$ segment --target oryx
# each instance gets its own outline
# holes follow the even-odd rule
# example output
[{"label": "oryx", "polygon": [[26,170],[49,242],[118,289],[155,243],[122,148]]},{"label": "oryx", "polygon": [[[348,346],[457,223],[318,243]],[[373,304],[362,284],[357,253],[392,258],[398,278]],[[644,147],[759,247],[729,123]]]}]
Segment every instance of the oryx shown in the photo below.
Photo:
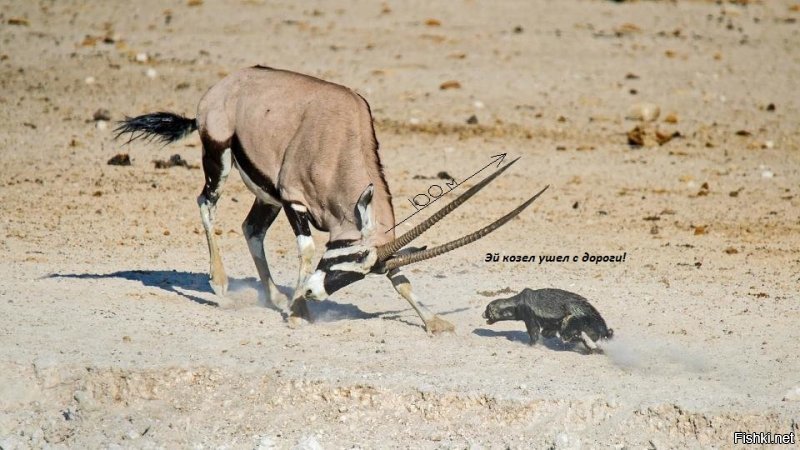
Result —
[{"label": "oryx", "polygon": [[[210,253],[210,284],[216,294],[225,295],[227,282],[213,227],[215,208],[225,180],[232,166],[237,167],[243,181],[256,198],[242,228],[269,302],[281,310],[289,309],[291,318],[309,318],[306,299],[323,300],[334,292],[371,274],[386,274],[395,288],[419,314],[429,332],[451,331],[454,326],[433,314],[417,301],[408,279],[399,271],[402,266],[434,257],[476,240],[505,224],[533,202],[541,192],[489,226],[454,241],[430,249],[402,248],[508,168],[513,161],[471,188],[435,214],[400,237],[395,239],[392,200],[379,157],[370,108],[365,99],[348,88],[302,74],[255,65],[232,73],[211,87],[199,102],[196,119],[160,112],[124,119],[116,130],[119,135],[130,133],[131,140],[144,137],[171,143],[199,129],[203,149],[202,164],[206,183],[197,199]],[[282,208],[296,236],[300,259],[298,280],[291,301],[278,290],[271,276],[264,249],[264,235]],[[330,234],[325,251],[314,272],[311,266],[315,251],[309,225]]]}]

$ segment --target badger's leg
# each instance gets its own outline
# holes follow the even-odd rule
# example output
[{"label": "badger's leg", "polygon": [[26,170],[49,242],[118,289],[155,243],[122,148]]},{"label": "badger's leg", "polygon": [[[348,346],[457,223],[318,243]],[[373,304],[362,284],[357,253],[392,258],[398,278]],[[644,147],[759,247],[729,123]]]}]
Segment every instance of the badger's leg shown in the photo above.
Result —
[{"label": "badger's leg", "polygon": [[247,242],[249,250],[253,259],[266,294],[266,303],[282,311],[288,307],[288,298],[278,290],[271,276],[264,248],[264,240],[268,229],[274,221],[281,209],[281,205],[268,203],[257,198],[242,225],[242,230]]},{"label": "badger's leg", "polygon": [[302,288],[313,270],[312,264],[315,253],[315,246],[310,231],[308,211],[306,207],[298,203],[290,203],[285,206],[285,212],[291,226],[296,236],[298,248],[299,261],[298,278],[290,306],[290,323],[297,325],[300,319],[311,321],[310,313],[307,305],[306,300],[303,296]]},{"label": "badger's leg", "polygon": [[556,336],[558,332],[558,330],[554,329],[542,329],[541,332],[541,336],[545,338],[552,338]]},{"label": "badger's leg", "polygon": [[450,332],[454,331],[454,326],[449,322],[434,314],[421,304],[417,300],[414,294],[409,280],[401,273],[400,269],[394,269],[386,273],[394,288],[412,307],[424,322],[426,331],[429,333],[437,334],[443,332]]},{"label": "badger's leg", "polygon": [[538,342],[540,335],[541,325],[531,309],[527,304],[523,304],[517,308],[518,319],[523,320],[530,338],[529,346],[533,346]]},{"label": "badger's leg", "polygon": [[231,169],[231,151],[226,145],[209,139],[203,139],[203,149],[202,164],[205,177],[205,183],[202,191],[197,200],[204,229],[206,235],[210,259],[210,285],[216,294],[222,296],[227,292],[228,282],[217,243],[213,227],[217,201],[220,197],[224,183]]}]

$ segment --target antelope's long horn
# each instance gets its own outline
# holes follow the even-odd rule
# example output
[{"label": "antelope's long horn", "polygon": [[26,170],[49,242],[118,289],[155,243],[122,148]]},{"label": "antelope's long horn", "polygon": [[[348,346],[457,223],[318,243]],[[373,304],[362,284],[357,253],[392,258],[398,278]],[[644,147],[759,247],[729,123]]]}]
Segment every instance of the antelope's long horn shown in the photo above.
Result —
[{"label": "antelope's long horn", "polygon": [[524,203],[501,218],[489,225],[477,231],[458,239],[436,247],[411,254],[397,257],[387,260],[383,266],[387,271],[410,264],[432,258],[451,251],[455,249],[473,242],[487,235],[503,225],[519,214],[532,203],[544,192],[550,187],[548,185]]},{"label": "antelope's long horn", "polygon": [[489,176],[462,194],[424,221],[415,227],[394,240],[383,245],[377,248],[377,257],[378,261],[384,261],[388,259],[403,247],[407,245],[440,220],[450,213],[506,170],[520,158],[518,157],[499,169]]}]

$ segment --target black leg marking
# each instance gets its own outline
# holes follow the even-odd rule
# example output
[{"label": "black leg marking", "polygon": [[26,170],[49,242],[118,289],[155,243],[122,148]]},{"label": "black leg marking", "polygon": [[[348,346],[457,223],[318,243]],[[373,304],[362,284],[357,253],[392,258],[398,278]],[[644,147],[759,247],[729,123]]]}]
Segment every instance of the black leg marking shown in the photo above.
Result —
[{"label": "black leg marking", "polygon": [[221,296],[227,292],[227,279],[213,228],[216,204],[220,197],[223,185],[231,168],[231,153],[226,149],[225,144],[212,140],[204,133],[200,135],[203,145],[203,155],[202,159],[205,181],[203,189],[197,200],[208,244],[210,260],[210,284],[215,293]]},{"label": "black leg marking", "polygon": [[242,226],[243,233],[245,237],[267,297],[267,304],[273,306],[282,311],[287,307],[288,299],[280,293],[271,276],[264,247],[264,239],[267,231],[281,210],[280,206],[264,202],[256,199]]}]

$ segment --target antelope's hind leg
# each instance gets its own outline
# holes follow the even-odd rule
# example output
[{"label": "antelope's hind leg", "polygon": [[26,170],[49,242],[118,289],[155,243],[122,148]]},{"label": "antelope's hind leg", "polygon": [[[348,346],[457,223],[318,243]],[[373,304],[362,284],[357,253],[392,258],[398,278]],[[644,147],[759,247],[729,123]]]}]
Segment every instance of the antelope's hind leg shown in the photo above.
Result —
[{"label": "antelope's hind leg", "polygon": [[423,321],[425,325],[425,328],[428,333],[436,334],[444,332],[454,332],[454,326],[449,322],[432,313],[425,307],[418,302],[412,290],[410,282],[400,271],[400,269],[393,269],[386,274],[391,281],[394,288],[414,309]]},{"label": "antelope's hind leg", "polygon": [[266,294],[266,300],[267,306],[272,306],[280,311],[285,311],[288,306],[288,298],[279,291],[271,276],[264,247],[264,240],[268,229],[274,221],[281,209],[281,205],[268,203],[256,199],[242,226],[242,230],[247,242],[249,250],[253,259]]},{"label": "antelope's hind leg", "polygon": [[230,171],[232,159],[230,150],[226,145],[207,139],[203,139],[203,153],[202,162],[205,179],[205,183],[202,191],[197,200],[204,229],[206,235],[210,259],[210,284],[216,295],[224,296],[228,287],[228,280],[224,268],[213,227],[217,203],[220,197],[224,183]]}]

